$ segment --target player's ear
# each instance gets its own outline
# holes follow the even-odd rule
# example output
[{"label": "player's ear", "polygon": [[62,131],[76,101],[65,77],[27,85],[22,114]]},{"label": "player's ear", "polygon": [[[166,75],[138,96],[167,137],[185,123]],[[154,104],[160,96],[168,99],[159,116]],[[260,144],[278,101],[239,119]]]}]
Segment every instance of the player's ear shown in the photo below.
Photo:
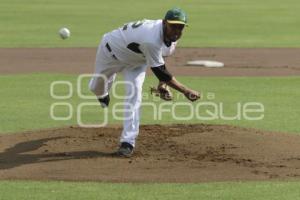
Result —
[{"label": "player's ear", "polygon": [[165,20],[163,20],[163,29],[165,30],[167,27],[167,21]]}]

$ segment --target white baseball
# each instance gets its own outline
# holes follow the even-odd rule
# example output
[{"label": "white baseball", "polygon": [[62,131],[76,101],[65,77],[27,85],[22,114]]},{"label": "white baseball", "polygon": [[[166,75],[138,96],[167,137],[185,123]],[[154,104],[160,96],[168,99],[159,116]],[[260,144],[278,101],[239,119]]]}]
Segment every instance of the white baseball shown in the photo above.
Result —
[{"label": "white baseball", "polygon": [[71,33],[69,29],[64,27],[59,30],[59,34],[62,39],[66,39],[70,37]]}]

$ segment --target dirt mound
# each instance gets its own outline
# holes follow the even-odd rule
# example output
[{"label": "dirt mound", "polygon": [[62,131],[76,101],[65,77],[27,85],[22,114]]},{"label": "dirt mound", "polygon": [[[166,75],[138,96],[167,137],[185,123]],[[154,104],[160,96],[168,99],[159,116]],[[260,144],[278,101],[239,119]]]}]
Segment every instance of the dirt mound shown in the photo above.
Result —
[{"label": "dirt mound", "polygon": [[112,157],[111,153],[117,148],[121,127],[117,126],[94,129],[88,129],[73,127],[30,132],[0,136],[0,179],[23,179],[46,180],[79,180],[122,182],[200,182],[215,181],[295,179],[300,177],[300,136],[277,133],[265,132],[252,129],[240,128],[224,125],[209,125],[197,124],[195,125],[146,125],[141,128],[134,157],[128,159]]},{"label": "dirt mound", "polygon": [[[300,59],[299,61],[300,48],[177,48],[174,55],[166,59],[167,66],[170,71],[174,75],[203,76],[300,76]],[[48,72],[77,74],[88,73],[93,73],[96,52],[96,48],[0,48],[0,74],[15,73]],[[193,60],[213,60],[225,63],[225,68],[209,68],[185,66],[187,61]],[[152,74],[150,67],[147,74]]]}]

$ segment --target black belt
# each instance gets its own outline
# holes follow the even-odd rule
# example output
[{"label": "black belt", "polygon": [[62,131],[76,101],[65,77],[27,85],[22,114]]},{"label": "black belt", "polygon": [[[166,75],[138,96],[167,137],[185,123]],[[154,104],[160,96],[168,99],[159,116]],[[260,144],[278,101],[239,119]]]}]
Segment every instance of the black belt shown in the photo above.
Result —
[{"label": "black belt", "polygon": [[[108,50],[108,51],[112,53],[112,49],[111,48],[109,44],[107,42],[106,45],[105,45]],[[113,54],[112,55],[112,57],[117,60],[118,60],[116,56]]]}]

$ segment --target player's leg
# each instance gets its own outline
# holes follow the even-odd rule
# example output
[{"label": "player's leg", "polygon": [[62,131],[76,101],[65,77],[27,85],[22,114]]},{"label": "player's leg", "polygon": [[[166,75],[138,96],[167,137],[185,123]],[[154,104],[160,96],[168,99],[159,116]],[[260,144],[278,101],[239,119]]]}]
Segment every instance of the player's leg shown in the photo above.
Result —
[{"label": "player's leg", "polygon": [[89,83],[89,89],[96,95],[102,106],[103,107],[107,107],[109,103],[109,95],[108,95],[111,87],[115,79],[116,75],[116,73],[120,71],[121,67],[119,67],[121,64],[111,56],[105,46],[105,42],[101,42],[101,43],[98,48],[96,56],[95,71],[95,72]]},{"label": "player's leg", "polygon": [[145,78],[146,70],[146,65],[144,65],[131,70],[126,70],[124,71],[124,75],[125,81],[129,83],[127,84],[126,85],[126,98],[124,102],[124,116],[123,129],[122,134],[120,140],[121,144],[125,142],[130,144],[133,148],[135,146],[135,142],[136,138],[137,137],[139,132],[140,114],[140,110],[142,99],[142,86]]},{"label": "player's leg", "polygon": [[116,73],[113,74],[107,77],[105,74],[94,74],[90,81],[89,85],[89,89],[98,97],[96,98],[101,98],[106,96],[107,95],[108,95],[110,89],[115,79],[116,75]]},{"label": "player's leg", "polygon": [[94,74],[94,75],[90,81],[89,86],[90,90],[96,95],[100,103],[103,108],[108,107],[110,101],[109,92],[116,77],[116,73],[113,74],[107,77],[105,74]]}]

